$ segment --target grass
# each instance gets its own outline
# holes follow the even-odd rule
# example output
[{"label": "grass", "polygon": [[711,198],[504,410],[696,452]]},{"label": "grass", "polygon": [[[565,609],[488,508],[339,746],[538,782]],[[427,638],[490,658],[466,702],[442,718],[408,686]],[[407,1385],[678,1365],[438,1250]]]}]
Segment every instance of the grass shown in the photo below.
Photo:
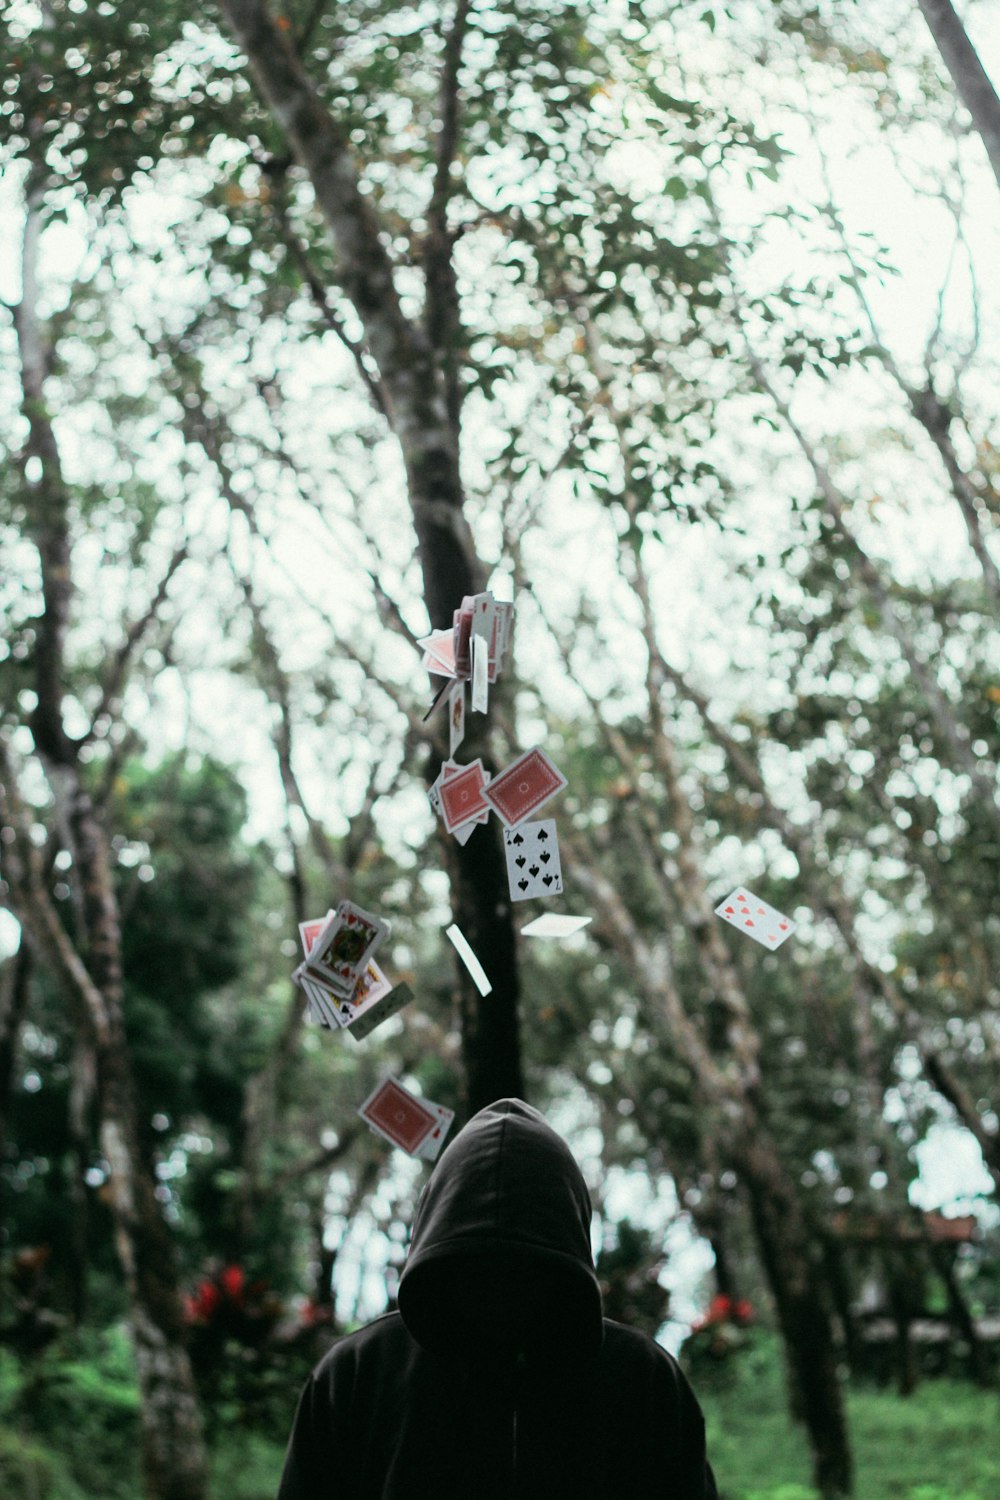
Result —
[{"label": "grass", "polygon": [[[903,1399],[890,1390],[860,1389],[847,1392],[847,1410],[856,1475],[856,1500],[997,1500],[1000,1495],[1000,1394],[985,1392],[958,1380],[925,1380],[911,1397]],[[776,1345],[763,1335],[741,1356],[741,1367],[723,1389],[712,1389],[691,1376],[706,1416],[708,1449],[723,1500],[814,1500],[807,1443],[802,1429],[791,1422],[785,1406],[782,1365]]]},{"label": "grass", "polygon": [[[136,1397],[129,1375],[126,1344],[108,1334],[34,1362],[28,1382],[14,1358],[0,1349],[0,1495],[36,1500],[133,1500],[140,1493],[136,1469]],[[856,1500],[1000,1500],[1000,1396],[955,1380],[927,1380],[905,1401],[889,1390],[859,1389],[848,1393],[847,1406],[857,1479]],[[723,1500],[815,1500],[805,1435],[787,1416],[780,1350],[772,1337],[757,1330],[746,1348],[720,1368],[696,1368],[691,1378],[706,1415],[709,1451]],[[225,1422],[217,1409],[212,1454],[212,1500],[274,1500],[283,1459],[284,1440],[241,1421]],[[289,1389],[287,1407],[290,1424],[296,1392]]]}]

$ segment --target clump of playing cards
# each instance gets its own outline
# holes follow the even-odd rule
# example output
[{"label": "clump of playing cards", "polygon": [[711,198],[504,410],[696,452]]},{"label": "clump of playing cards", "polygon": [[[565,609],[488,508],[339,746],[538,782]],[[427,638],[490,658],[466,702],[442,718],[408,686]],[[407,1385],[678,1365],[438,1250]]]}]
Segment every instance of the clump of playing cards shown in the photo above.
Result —
[{"label": "clump of playing cards", "polygon": [[346,899],[322,918],[308,920],[298,926],[305,958],[291,976],[307,996],[310,1018],[326,1029],[348,1029],[355,1039],[361,1039],[414,998],[407,984],[392,986],[372,956],[390,934],[390,923]]},{"label": "clump of playing cards", "polygon": [[432,705],[432,711],[447,693],[452,721],[452,754],[464,731],[464,682],[471,679],[473,711],[486,713],[488,706],[488,686],[496,682],[511,639],[513,603],[496,600],[490,590],[463,598],[460,607],[454,611],[452,630],[435,630],[417,642],[424,652],[422,665],[433,675],[445,677],[455,683],[451,689],[445,684]]}]

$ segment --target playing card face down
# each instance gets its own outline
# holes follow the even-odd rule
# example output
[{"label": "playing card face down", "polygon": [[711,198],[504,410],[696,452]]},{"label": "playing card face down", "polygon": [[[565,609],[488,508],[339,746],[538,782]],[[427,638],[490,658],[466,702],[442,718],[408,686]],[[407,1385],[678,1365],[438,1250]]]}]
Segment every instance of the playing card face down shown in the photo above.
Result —
[{"label": "playing card face down", "polygon": [[509,888],[512,901],[516,901],[561,894],[562,886],[560,854],[555,820],[547,819],[534,822],[525,822],[505,831],[504,841]]},{"label": "playing card face down", "polygon": [[327,911],[323,918],[309,919],[299,924],[298,928],[304,956],[308,957],[310,951],[325,926],[336,914],[332,909]]},{"label": "playing card face down", "polygon": [[780,947],[795,930],[797,924],[789,917],[754,895],[747,887],[738,887],[714,910],[717,915],[771,951]]},{"label": "playing card face down", "polygon": [[437,784],[442,818],[448,831],[452,833],[463,824],[481,815],[489,816],[489,807],[483,799],[483,790],[487,783],[481,760],[477,759],[471,763],[458,769]]},{"label": "playing card face down", "polygon": [[513,828],[528,818],[553,796],[567,786],[567,780],[540,748],[536,747],[520,756],[484,787],[482,794],[486,802],[494,808],[506,828]]},{"label": "playing card face down", "polygon": [[306,969],[310,976],[321,980],[343,998],[351,997],[368,962],[390,932],[389,923],[349,901],[339,903],[333,916],[316,939],[305,961]]},{"label": "playing card face down", "polygon": [[372,1129],[396,1146],[410,1154],[414,1154],[439,1122],[436,1115],[394,1078],[388,1078],[381,1083],[359,1108],[358,1113]]},{"label": "playing card face down", "polygon": [[344,1025],[350,1036],[357,1041],[363,1040],[377,1027],[396,1014],[414,999],[413,992],[405,982],[401,982],[374,1000],[349,1024]]},{"label": "playing card face down", "polygon": [[432,674],[451,677],[455,676],[453,631],[432,631],[430,635],[417,641],[417,645],[422,648],[424,653],[422,664]]}]

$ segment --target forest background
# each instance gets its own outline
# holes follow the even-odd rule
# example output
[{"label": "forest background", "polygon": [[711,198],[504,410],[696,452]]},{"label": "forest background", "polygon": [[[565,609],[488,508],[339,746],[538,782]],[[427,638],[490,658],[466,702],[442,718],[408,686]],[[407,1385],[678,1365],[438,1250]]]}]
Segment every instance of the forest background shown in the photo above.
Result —
[{"label": "forest background", "polygon": [[[608,1311],[678,1346],[708,1411],[710,1448],[725,1497],[987,1500],[997,1492],[1000,1126],[996,1113],[1000,836],[997,784],[1000,459],[995,443],[1000,199],[1000,36],[994,6],[925,0],[546,3],[225,0],[217,7],[11,0],[3,7],[0,569],[0,894],[0,1473],[10,1494],[253,1500],[273,1493],[299,1381],[333,1336],[387,1305],[425,1168],[367,1132],[354,1110],[388,1072],[465,1117],[494,1098],[517,1093],[544,1109],[580,1157],[595,1199],[595,1243]],[[496,824],[459,847],[436,830],[424,793],[447,747],[414,639],[448,622],[462,595],[487,586],[516,604],[515,646],[485,718],[473,715],[462,754],[495,768],[540,742],[570,779],[557,804],[567,909],[593,921],[562,943],[519,937],[527,913],[510,905]],[[385,965],[417,999],[363,1043],[308,1028],[293,984],[297,923],[348,895],[393,921]],[[776,954],[722,928],[712,907],[741,881],[799,923]],[[443,938],[456,919],[495,982],[481,998]]]}]

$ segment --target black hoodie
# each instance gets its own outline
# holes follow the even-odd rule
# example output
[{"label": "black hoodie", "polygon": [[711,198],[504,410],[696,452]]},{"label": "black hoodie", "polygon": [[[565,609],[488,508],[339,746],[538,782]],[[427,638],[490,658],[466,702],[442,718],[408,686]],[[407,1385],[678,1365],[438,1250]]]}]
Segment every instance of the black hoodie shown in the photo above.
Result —
[{"label": "black hoodie", "polygon": [[421,1195],[399,1293],[399,1310],[338,1341],[318,1365],[299,1400],[278,1500],[578,1500],[581,1496],[604,1500],[716,1500],[716,1488],[705,1455],[704,1424],[696,1399],[674,1359],[648,1337],[602,1317],[601,1297],[590,1248],[591,1203],[581,1173],[569,1149],[538,1112],[517,1100],[502,1100],[477,1114],[444,1153]]}]

